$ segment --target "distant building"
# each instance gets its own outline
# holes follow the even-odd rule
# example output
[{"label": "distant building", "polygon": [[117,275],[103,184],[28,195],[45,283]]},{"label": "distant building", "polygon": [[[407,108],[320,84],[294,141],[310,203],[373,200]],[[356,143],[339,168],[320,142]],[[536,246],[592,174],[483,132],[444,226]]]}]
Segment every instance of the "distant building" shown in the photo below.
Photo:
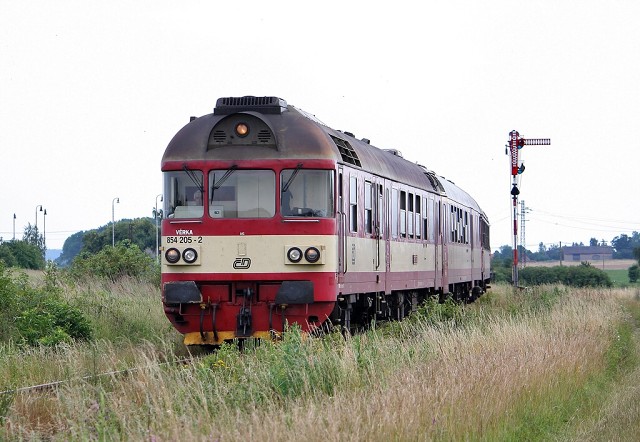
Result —
[{"label": "distant building", "polygon": [[613,253],[613,247],[609,246],[573,246],[569,247],[563,247],[563,261],[574,261],[581,262],[585,261],[590,262],[596,261],[611,260]]}]

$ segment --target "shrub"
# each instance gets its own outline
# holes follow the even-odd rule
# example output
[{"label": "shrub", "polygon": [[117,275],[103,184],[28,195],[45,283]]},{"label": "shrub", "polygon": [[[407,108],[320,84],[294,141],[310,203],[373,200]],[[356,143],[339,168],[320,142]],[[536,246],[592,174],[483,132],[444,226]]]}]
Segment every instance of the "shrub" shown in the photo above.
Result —
[{"label": "shrub", "polygon": [[132,277],[148,282],[159,282],[159,270],[153,258],[141,251],[139,247],[126,240],[111,246],[106,246],[95,255],[84,251],[75,258],[69,270],[69,274],[77,280],[84,280],[91,276],[95,276],[112,281],[115,281],[122,277]]},{"label": "shrub", "polygon": [[15,240],[17,241],[10,241],[0,244],[0,261],[4,261],[5,265],[9,267],[17,267],[31,269],[43,269],[45,266],[45,260],[42,252],[37,246],[24,241]]},{"label": "shrub", "polygon": [[637,282],[640,278],[640,266],[637,264],[635,264],[630,267],[629,266],[628,273],[629,280],[632,284],[633,283]]},{"label": "shrub", "polygon": [[76,308],[63,300],[55,267],[47,268],[44,287],[36,288],[29,285],[25,274],[16,276],[8,272],[0,262],[0,321],[2,325],[0,332],[0,341],[5,342],[11,341],[28,345],[52,345],[77,339],[89,339],[93,336],[89,320]]},{"label": "shrub", "polygon": [[612,283],[608,275],[603,271],[592,266],[585,262],[578,266],[569,267],[565,266],[545,267],[528,267],[521,270],[519,274],[521,279],[525,284],[532,285],[536,285],[560,283],[570,286],[577,287],[611,287]]}]

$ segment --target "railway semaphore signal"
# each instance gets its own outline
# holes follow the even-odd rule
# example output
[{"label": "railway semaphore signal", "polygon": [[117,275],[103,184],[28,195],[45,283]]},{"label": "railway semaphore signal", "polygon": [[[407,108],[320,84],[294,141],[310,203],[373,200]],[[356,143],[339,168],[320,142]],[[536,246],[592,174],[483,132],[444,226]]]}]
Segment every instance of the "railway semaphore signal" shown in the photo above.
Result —
[{"label": "railway semaphore signal", "polygon": [[518,287],[519,283],[518,278],[518,242],[517,219],[518,197],[520,193],[517,181],[517,177],[524,172],[525,168],[524,164],[519,161],[519,150],[526,145],[550,145],[550,139],[531,139],[521,138],[519,133],[514,130],[509,133],[509,142],[506,153],[511,156],[510,171],[512,182],[510,194],[513,202],[513,214],[512,218],[513,224],[513,264],[512,277],[514,287]]}]

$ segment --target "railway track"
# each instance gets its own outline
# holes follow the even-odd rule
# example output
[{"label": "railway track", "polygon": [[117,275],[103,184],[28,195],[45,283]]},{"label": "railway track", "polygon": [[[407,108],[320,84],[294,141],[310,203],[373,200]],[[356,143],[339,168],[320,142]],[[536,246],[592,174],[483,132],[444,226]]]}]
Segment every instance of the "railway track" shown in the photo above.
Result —
[{"label": "railway track", "polygon": [[150,368],[175,365],[190,365],[201,358],[201,356],[193,356],[188,358],[182,358],[174,361],[170,361],[138,367],[121,370],[117,370],[79,377],[22,387],[0,391],[0,396],[11,395],[33,392],[46,391],[51,391],[61,386],[74,382],[96,380],[106,378],[117,378]]}]

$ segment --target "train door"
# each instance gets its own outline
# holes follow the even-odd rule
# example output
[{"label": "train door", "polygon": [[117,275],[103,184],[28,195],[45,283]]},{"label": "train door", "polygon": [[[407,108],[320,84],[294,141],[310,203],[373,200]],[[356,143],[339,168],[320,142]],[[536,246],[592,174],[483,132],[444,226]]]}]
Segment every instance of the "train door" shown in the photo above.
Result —
[{"label": "train door", "polygon": [[383,215],[384,223],[384,239],[385,261],[385,294],[386,292],[386,282],[389,281],[391,258],[391,246],[390,242],[392,237],[391,232],[392,228],[391,223],[392,210],[391,207],[391,184],[385,181],[384,186],[384,211]]},{"label": "train door", "polygon": [[475,220],[476,218],[470,210],[469,215],[470,231],[469,236],[471,256],[471,275],[473,281],[475,267],[474,262],[475,264],[475,249],[477,245],[476,234]]},{"label": "train door", "polygon": [[343,167],[339,165],[338,172],[338,184],[337,189],[338,193],[337,216],[337,235],[338,239],[337,250],[338,254],[337,258],[338,266],[338,283],[340,287],[344,282],[344,276],[347,270],[346,265],[346,246],[347,234],[346,236],[347,223],[348,203],[345,199],[345,195],[348,195],[347,190],[345,187],[345,181],[349,181],[347,177],[345,180]]},{"label": "train door", "polygon": [[378,251],[380,257],[377,270],[378,275],[382,274],[380,287],[379,291],[386,293],[386,284],[388,280],[390,247],[389,240],[389,231],[387,211],[389,206],[387,200],[388,191],[385,180],[381,180],[376,183],[377,214],[378,232]]},{"label": "train door", "polygon": [[442,254],[441,265],[441,286],[444,294],[449,291],[448,284],[448,253],[449,231],[449,224],[450,220],[449,215],[448,205],[443,203],[438,203],[439,209],[439,234]]},{"label": "train door", "polygon": [[478,228],[479,232],[479,236],[480,242],[479,240],[481,267],[481,279],[483,282],[487,279],[486,276],[486,265],[485,261],[486,257],[486,245],[488,240],[486,236],[486,226],[485,222],[482,217],[479,217],[479,224]]}]

